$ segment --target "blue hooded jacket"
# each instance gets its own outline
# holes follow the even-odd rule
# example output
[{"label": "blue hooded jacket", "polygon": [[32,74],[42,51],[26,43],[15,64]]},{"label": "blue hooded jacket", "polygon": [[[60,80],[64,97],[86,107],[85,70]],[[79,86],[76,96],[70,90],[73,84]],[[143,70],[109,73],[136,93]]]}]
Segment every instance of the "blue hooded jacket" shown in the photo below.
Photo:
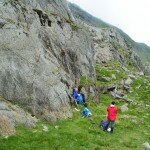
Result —
[{"label": "blue hooded jacket", "polygon": [[85,107],[82,112],[82,116],[85,117],[87,117],[91,114],[90,110],[86,107]]},{"label": "blue hooded jacket", "polygon": [[78,95],[78,93],[79,92],[75,91],[72,93],[72,97],[75,99],[77,99]]}]

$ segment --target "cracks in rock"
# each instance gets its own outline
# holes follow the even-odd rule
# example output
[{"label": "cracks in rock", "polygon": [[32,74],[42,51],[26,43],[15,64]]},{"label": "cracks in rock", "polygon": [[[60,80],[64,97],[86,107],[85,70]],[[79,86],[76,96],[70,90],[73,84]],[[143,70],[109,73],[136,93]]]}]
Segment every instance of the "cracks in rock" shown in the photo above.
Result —
[{"label": "cracks in rock", "polygon": [[55,89],[54,87],[55,94],[56,93],[57,94],[61,101],[61,105],[62,104],[66,106],[67,106],[67,104],[66,102],[65,104],[66,100],[63,100],[61,96]]},{"label": "cracks in rock", "polygon": [[62,29],[63,29],[63,25],[62,21],[58,20],[57,23],[60,27]]},{"label": "cracks in rock", "polygon": [[66,53],[61,47],[60,57],[61,55],[61,60],[60,60],[65,69],[66,72],[69,73],[69,69],[68,62],[66,56],[67,58]]},{"label": "cracks in rock", "polygon": [[81,72],[77,64],[78,60],[78,56],[77,56],[76,52],[70,49],[67,49],[67,43],[63,44],[63,43],[60,44],[59,42],[59,44],[55,42],[54,41],[55,45],[59,48],[57,49],[60,49],[60,52],[57,58],[58,61],[61,66],[62,66],[66,73],[72,74],[76,76],[77,75],[81,73]]},{"label": "cracks in rock", "polygon": [[6,23],[4,22],[0,22],[0,29],[4,27]]},{"label": "cracks in rock", "polygon": [[80,70],[77,65],[75,65],[78,60],[78,57],[76,53],[70,50],[68,50],[67,53],[69,57],[70,62],[69,60],[70,64],[69,62],[70,68],[70,69],[75,76],[79,73],[80,73]]},{"label": "cracks in rock", "polygon": [[53,56],[57,58],[57,56],[55,52],[53,44],[50,37],[49,36],[47,32],[43,30],[43,32],[42,30],[39,34],[39,38],[42,40],[44,47],[44,49],[45,53],[44,51],[45,57],[46,58],[48,58],[46,59],[50,58],[50,56],[51,52]]},{"label": "cracks in rock", "polygon": [[60,81],[67,86],[68,90],[70,86],[68,82],[68,81],[62,78],[61,77]]},{"label": "cracks in rock", "polygon": [[40,20],[41,26],[46,26],[46,23],[50,28],[51,26],[52,21],[49,19],[48,15],[43,13],[41,10],[35,9],[34,10],[38,15]]}]

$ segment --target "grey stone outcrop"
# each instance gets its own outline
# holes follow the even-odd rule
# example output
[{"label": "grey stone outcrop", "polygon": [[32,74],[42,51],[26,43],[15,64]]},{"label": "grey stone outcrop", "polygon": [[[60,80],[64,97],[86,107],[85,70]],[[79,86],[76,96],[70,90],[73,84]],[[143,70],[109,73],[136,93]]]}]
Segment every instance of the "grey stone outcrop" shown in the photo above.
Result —
[{"label": "grey stone outcrop", "polygon": [[125,104],[121,106],[121,110],[122,112],[126,112],[130,109],[127,107],[129,105],[127,104]]},{"label": "grey stone outcrop", "polygon": [[69,104],[70,102],[69,96],[73,87],[79,83],[79,79],[81,75],[94,78],[95,75],[94,70],[94,54],[92,40],[87,31],[77,26],[65,0],[49,0],[51,1],[43,0],[21,0],[17,1],[7,0],[1,0],[0,5],[0,72],[0,96],[11,102],[15,100],[20,104],[26,108],[34,115],[41,117],[49,121],[52,120],[57,120],[57,118],[66,118],[72,115]]}]

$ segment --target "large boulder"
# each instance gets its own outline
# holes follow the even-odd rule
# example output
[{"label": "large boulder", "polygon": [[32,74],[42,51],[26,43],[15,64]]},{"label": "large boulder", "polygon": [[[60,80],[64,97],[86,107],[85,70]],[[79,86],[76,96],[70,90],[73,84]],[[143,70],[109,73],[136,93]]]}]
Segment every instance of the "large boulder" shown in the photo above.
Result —
[{"label": "large boulder", "polygon": [[1,116],[0,114],[0,136],[8,136],[16,134],[14,133],[16,132],[14,123],[10,121],[10,119],[5,116]]},{"label": "large boulder", "polygon": [[10,102],[4,101],[0,101],[0,118],[4,118],[4,120],[5,120],[14,126],[20,125],[20,124],[25,126],[26,127],[31,128],[35,126],[37,121],[37,119],[36,118],[31,116],[32,115],[27,112],[23,110],[23,109],[16,105],[11,104]]}]

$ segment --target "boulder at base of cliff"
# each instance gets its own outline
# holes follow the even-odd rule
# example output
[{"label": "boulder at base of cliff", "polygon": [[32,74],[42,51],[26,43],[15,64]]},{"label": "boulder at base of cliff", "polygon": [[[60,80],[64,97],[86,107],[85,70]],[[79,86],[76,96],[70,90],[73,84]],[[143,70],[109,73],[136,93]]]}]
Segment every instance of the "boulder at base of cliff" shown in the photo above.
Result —
[{"label": "boulder at base of cliff", "polygon": [[0,136],[8,136],[16,134],[14,133],[16,132],[14,123],[12,123],[8,117],[2,115],[2,117],[0,114]]},{"label": "boulder at base of cliff", "polygon": [[16,105],[11,104],[10,102],[4,101],[0,101],[0,136],[7,136],[14,135],[15,133],[15,127],[18,125],[23,125],[28,128],[30,128],[34,127],[37,121],[37,119],[36,118],[31,116],[28,112],[24,111],[23,109]]}]

